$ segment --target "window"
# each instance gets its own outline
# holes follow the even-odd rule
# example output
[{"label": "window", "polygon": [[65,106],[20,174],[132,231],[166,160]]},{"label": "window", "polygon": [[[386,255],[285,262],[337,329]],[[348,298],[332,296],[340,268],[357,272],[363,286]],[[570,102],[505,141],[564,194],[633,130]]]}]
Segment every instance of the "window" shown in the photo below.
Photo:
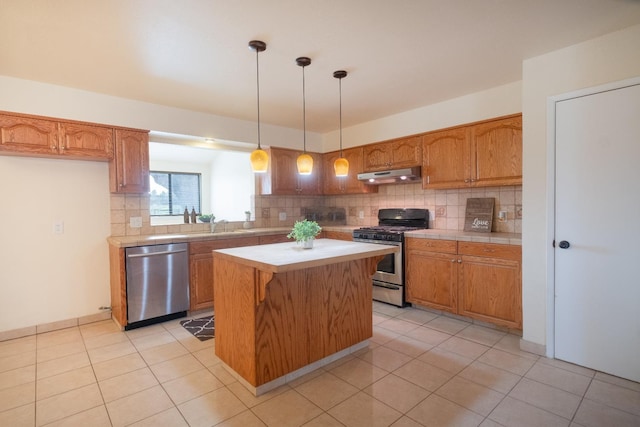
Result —
[{"label": "window", "polygon": [[170,172],[150,171],[150,215],[155,216],[161,216],[182,215],[186,207],[190,213],[193,208],[197,214],[201,214],[201,174],[196,173]]}]

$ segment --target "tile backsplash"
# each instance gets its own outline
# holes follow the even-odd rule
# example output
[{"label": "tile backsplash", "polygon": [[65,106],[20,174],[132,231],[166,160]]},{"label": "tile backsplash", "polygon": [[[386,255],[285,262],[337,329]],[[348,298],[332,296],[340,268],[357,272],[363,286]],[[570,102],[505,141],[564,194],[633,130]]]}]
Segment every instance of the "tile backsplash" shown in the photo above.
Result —
[{"label": "tile backsplash", "polygon": [[[522,219],[522,186],[514,186],[442,190],[423,190],[420,183],[380,185],[378,193],[354,195],[320,196],[255,196],[253,213],[254,227],[291,227],[295,221],[303,218],[305,207],[344,208],[346,213],[346,225],[355,227],[373,225],[377,224],[377,213],[379,208],[425,208],[430,210],[430,229],[463,230],[466,202],[467,198],[486,197],[495,199],[493,231],[521,233]],[[111,199],[111,232],[113,236],[185,233],[199,233],[209,231],[209,224],[186,224],[150,226],[149,199],[148,195],[120,195],[112,194]],[[130,217],[142,217],[142,227],[133,229],[130,225]],[[231,222],[226,225],[228,230],[242,227],[242,222]],[[505,211],[507,215],[504,221],[497,220],[499,211]]]}]

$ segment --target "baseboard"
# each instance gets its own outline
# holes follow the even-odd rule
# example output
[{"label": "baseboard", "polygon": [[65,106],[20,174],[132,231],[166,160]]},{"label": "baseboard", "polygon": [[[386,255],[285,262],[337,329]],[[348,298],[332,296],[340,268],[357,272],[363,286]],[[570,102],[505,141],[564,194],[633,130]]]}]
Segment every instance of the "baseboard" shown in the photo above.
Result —
[{"label": "baseboard", "polygon": [[520,341],[520,348],[521,350],[536,354],[540,356],[545,356],[546,354],[546,346],[544,345],[528,341],[525,340],[521,338]]},{"label": "baseboard", "polygon": [[106,310],[94,314],[68,319],[52,322],[11,330],[0,332],[0,342],[54,331],[96,322],[111,319],[111,310]]}]

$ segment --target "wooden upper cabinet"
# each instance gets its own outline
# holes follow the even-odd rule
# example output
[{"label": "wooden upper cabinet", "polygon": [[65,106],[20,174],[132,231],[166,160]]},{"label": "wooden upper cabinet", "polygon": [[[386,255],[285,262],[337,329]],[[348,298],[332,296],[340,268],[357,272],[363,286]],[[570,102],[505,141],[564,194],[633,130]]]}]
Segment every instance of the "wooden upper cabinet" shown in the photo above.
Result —
[{"label": "wooden upper cabinet", "polygon": [[457,188],[470,186],[470,171],[469,128],[459,128],[446,131],[436,132],[428,134],[423,137],[423,168],[422,172],[424,188]]},{"label": "wooden upper cabinet", "polygon": [[141,131],[121,129],[116,129],[115,134],[115,157],[109,162],[110,190],[113,193],[136,193],[140,194],[149,192],[149,136],[147,131]]},{"label": "wooden upper cabinet", "polygon": [[364,172],[385,170],[395,168],[404,168],[422,165],[422,149],[420,136],[415,136],[369,145],[364,147]]},{"label": "wooden upper cabinet", "polygon": [[17,116],[0,114],[0,150],[6,154],[29,155],[53,155],[58,154],[58,127],[57,123],[49,120],[41,119],[25,116]]},{"label": "wooden upper cabinet", "polygon": [[113,158],[113,128],[71,123],[60,123],[60,142],[59,151],[64,154],[73,156],[79,158],[88,158],[97,159],[101,158],[107,160]]},{"label": "wooden upper cabinet", "polygon": [[471,182],[476,186],[488,186],[522,184],[522,118],[519,116],[510,118],[483,123],[471,127],[471,154],[475,159],[471,166]]},{"label": "wooden upper cabinet", "polygon": [[256,174],[256,186],[258,195],[295,195],[299,194],[308,195],[318,195],[322,194],[322,155],[317,153],[306,152],[312,156],[314,161],[312,174],[308,175],[300,175],[297,170],[297,157],[303,152],[295,150],[271,147],[268,151],[269,153],[269,167],[267,172],[263,174]]},{"label": "wooden upper cabinet", "polygon": [[357,179],[357,175],[363,171],[363,147],[355,147],[357,148],[344,149],[342,155],[349,163],[349,169],[348,176],[344,177],[336,177],[334,167],[334,161],[340,157],[340,150],[323,154],[323,194],[329,195],[342,194],[374,193],[378,191],[378,185],[366,185]]},{"label": "wooden upper cabinet", "polygon": [[61,157],[88,160],[110,160],[113,156],[113,128],[95,125],[54,120],[42,117],[15,114],[0,114],[0,152],[7,154],[46,157]]},{"label": "wooden upper cabinet", "polygon": [[426,134],[422,137],[423,157],[423,189],[476,187],[511,185],[518,185],[522,183],[522,122],[521,115],[503,118]]}]

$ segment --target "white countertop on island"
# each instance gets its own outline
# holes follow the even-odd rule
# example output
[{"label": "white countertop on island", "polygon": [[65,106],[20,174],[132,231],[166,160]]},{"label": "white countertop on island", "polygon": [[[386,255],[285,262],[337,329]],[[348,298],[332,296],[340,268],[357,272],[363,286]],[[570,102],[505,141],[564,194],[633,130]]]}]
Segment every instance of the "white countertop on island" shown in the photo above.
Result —
[{"label": "white countertop on island", "polygon": [[316,239],[312,249],[306,249],[294,242],[281,243],[214,250],[214,260],[216,256],[225,257],[241,264],[247,265],[267,272],[279,273],[355,260],[359,259],[385,255],[399,251],[398,246],[365,243],[328,239]]}]

